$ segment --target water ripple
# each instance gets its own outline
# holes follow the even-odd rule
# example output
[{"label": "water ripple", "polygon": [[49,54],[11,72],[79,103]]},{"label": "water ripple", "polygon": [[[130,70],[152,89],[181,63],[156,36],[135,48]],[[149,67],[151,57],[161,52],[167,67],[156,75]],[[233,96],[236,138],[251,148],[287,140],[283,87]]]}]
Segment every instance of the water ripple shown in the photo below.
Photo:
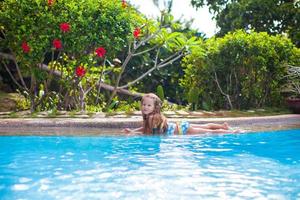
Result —
[{"label": "water ripple", "polygon": [[0,138],[0,152],[7,152],[0,154],[0,199],[58,199],[189,199],[300,199],[300,155],[300,136],[291,131],[283,133],[265,133],[233,135],[204,136],[156,137],[56,137],[29,137],[25,138],[21,137],[20,141],[15,138]]}]

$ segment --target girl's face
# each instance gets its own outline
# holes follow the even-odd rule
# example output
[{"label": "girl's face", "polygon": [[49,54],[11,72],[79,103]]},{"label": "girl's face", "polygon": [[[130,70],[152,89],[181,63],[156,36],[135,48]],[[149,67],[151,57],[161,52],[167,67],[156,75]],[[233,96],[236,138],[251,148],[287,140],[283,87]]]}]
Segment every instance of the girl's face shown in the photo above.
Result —
[{"label": "girl's face", "polygon": [[144,99],[141,106],[142,107],[141,110],[143,114],[147,115],[153,112],[155,107],[154,103],[154,99],[150,98],[146,98],[148,97],[144,98]]}]

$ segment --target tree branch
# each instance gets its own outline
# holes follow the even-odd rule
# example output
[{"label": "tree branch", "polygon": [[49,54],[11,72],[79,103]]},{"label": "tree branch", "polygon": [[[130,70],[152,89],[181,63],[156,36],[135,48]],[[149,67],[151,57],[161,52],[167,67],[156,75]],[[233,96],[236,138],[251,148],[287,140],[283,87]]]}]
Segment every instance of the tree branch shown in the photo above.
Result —
[{"label": "tree branch", "polygon": [[[156,56],[156,61],[154,67],[153,67],[139,77],[133,81],[130,82],[125,85],[124,85],[120,87],[118,87],[118,89],[122,89],[127,88],[132,85],[134,84],[145,77],[146,76],[153,71],[153,70],[162,68],[175,61],[182,57],[185,54],[181,54],[179,55],[171,60],[170,60],[167,62],[161,62],[164,64],[161,64],[161,63],[157,65],[157,58]],[[176,52],[175,56],[177,54]]]},{"label": "tree branch", "polygon": [[218,88],[222,95],[224,95],[227,99],[231,109],[232,111],[233,107],[232,102],[231,103],[230,96],[228,94],[224,93],[219,83],[216,72],[214,70],[215,81],[217,84]]},{"label": "tree branch", "polygon": [[[124,94],[130,96],[136,97],[140,97],[144,94],[136,92],[132,92],[128,90],[120,88],[118,88],[116,89],[117,93],[119,93]],[[101,87],[109,91],[113,91],[115,88],[115,87],[105,83],[100,80],[98,84],[95,86],[100,87]],[[39,64],[41,69],[46,70],[44,71],[50,72],[51,68],[50,70],[47,65],[43,64]],[[59,77],[61,77],[61,72],[57,70],[54,70],[53,74]]]},{"label": "tree branch", "polygon": [[163,62],[159,64],[157,68],[160,69],[164,67],[177,60],[184,56],[184,54],[179,54],[179,55],[171,60],[170,60],[167,62],[163,64],[162,65]]},{"label": "tree branch", "polygon": [[5,53],[0,52],[0,57],[10,60],[14,60],[14,59],[13,55]]},{"label": "tree branch", "polygon": [[23,87],[20,88],[25,88],[27,91],[28,89],[26,85],[22,75],[19,67],[14,55],[4,53],[0,52],[0,57],[2,57],[9,60],[13,61],[15,65],[17,72],[23,86]]},{"label": "tree branch", "polygon": [[26,88],[22,87],[14,77],[8,67],[4,61],[2,61],[3,64],[6,70],[9,74],[14,83],[15,83],[19,88],[24,89]]},{"label": "tree branch", "polygon": [[133,56],[137,56],[151,51],[159,46],[160,45],[156,45],[151,48],[137,53],[131,55]]}]

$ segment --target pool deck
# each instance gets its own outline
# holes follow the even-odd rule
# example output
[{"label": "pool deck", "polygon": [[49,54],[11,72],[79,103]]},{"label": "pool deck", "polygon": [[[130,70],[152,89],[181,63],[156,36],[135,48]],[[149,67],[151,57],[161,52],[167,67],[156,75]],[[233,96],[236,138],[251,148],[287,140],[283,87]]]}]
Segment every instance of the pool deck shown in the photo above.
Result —
[{"label": "pool deck", "polygon": [[[65,134],[69,135],[76,134],[82,134],[82,132],[88,132],[88,135],[95,135],[103,133],[117,132],[126,127],[132,128],[141,126],[142,122],[142,117],[137,115],[129,116],[122,116],[118,115],[114,116],[108,116],[101,115],[92,117],[84,116],[73,118],[63,117],[57,118],[4,118],[0,119],[0,135],[11,135],[15,133],[26,135],[37,133],[45,133],[45,135],[50,135]],[[214,123],[219,123],[228,122],[231,127],[238,127],[250,131],[264,131],[285,129],[296,128],[300,128],[300,114],[287,114],[285,115],[245,117],[210,117],[206,118],[200,117],[195,117],[191,118],[184,115],[173,117],[168,117],[168,120],[173,122],[185,120],[195,124]]]}]

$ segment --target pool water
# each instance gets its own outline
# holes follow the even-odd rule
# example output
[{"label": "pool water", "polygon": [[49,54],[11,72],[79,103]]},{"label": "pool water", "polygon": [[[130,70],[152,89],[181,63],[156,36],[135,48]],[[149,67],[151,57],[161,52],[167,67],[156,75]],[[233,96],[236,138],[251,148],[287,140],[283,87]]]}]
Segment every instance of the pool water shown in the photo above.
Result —
[{"label": "pool water", "polygon": [[269,132],[262,132],[243,134],[226,134],[183,136],[104,136],[82,137],[74,136],[70,137],[62,136],[0,136],[0,199],[5,200],[18,199],[27,200],[43,199],[173,199],[300,199],[300,129]]}]

